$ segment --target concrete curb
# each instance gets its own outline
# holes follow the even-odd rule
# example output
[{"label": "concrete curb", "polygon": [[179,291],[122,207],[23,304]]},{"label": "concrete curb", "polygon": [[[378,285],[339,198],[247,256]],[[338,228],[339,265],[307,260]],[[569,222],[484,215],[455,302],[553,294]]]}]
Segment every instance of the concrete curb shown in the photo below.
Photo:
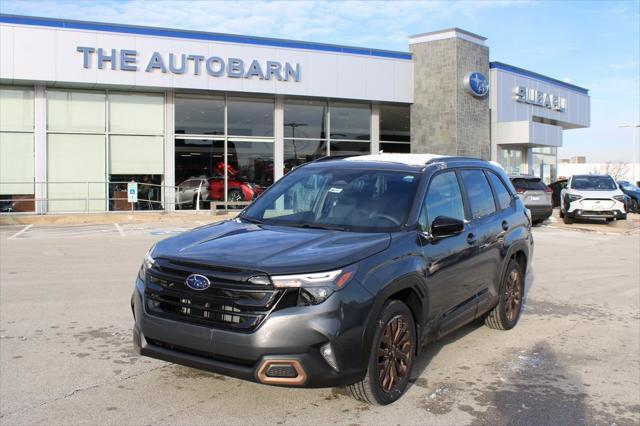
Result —
[{"label": "concrete curb", "polygon": [[212,214],[208,212],[172,213],[137,213],[81,214],[59,215],[12,215],[0,216],[0,226],[15,225],[68,225],[91,224],[111,224],[116,223],[120,224],[133,223],[164,222],[182,222],[186,223],[194,221],[210,220],[211,222],[215,222],[235,217],[238,213],[222,214]]}]

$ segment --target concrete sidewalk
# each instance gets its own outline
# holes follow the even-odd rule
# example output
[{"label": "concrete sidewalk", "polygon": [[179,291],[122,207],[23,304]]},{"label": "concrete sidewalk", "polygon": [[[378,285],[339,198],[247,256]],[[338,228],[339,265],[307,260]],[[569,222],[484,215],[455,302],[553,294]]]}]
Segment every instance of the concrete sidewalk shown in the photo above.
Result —
[{"label": "concrete sidewalk", "polygon": [[598,220],[577,220],[573,223],[569,225],[564,224],[563,220],[559,216],[559,209],[554,209],[553,215],[547,220],[543,222],[540,226],[544,227],[547,226],[560,229],[587,232],[593,232],[605,234],[632,235],[640,234],[640,214],[630,213],[627,216],[627,220],[618,220],[607,223],[604,219]]},{"label": "concrete sidewalk", "polygon": [[97,213],[87,214],[72,214],[30,215],[4,215],[0,216],[0,226],[11,225],[75,225],[98,224],[113,224],[165,222],[182,223],[186,223],[196,221],[208,220],[215,222],[235,217],[239,212],[231,212],[227,214],[221,213],[217,214],[210,211],[190,212],[171,213],[159,212],[138,212],[134,213],[126,212]]}]

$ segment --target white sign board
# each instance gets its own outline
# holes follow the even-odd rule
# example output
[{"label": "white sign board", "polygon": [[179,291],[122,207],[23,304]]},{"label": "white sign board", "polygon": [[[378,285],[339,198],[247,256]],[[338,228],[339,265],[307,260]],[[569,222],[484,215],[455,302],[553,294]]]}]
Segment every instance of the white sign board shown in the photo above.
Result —
[{"label": "white sign board", "polygon": [[129,182],[127,185],[128,202],[131,203],[137,203],[138,201],[138,186],[137,182]]}]

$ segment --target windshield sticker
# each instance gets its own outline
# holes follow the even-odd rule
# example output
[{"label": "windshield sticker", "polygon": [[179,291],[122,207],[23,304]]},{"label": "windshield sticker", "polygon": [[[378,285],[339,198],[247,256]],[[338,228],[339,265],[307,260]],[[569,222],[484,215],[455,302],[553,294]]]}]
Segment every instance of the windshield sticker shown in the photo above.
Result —
[{"label": "windshield sticker", "polygon": [[337,188],[333,187],[329,189],[330,194],[331,193],[335,193],[338,194],[342,192],[343,189],[341,188]]}]

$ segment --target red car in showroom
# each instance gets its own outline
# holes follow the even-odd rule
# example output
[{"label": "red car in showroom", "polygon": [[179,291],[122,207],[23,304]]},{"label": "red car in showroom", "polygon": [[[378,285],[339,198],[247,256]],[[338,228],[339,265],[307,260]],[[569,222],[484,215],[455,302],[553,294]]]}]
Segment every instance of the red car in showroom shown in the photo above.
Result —
[{"label": "red car in showroom", "polygon": [[[178,186],[177,203],[180,209],[188,206],[195,208],[198,199],[203,203],[207,203],[211,201],[224,201],[224,164],[220,162],[216,168],[215,175],[211,177],[202,176],[198,177],[192,177],[184,181]],[[251,201],[264,191],[264,187],[238,179],[239,172],[230,165],[227,166],[228,192],[228,201],[232,202]],[[200,196],[198,197],[198,192],[200,192]]]}]

